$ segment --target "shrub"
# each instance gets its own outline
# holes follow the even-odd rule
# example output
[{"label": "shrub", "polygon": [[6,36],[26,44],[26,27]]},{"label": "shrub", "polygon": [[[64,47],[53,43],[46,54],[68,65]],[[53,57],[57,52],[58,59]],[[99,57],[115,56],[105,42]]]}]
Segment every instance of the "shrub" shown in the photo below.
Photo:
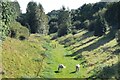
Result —
[{"label": "shrub", "polygon": [[15,22],[11,22],[10,25],[10,37],[15,38],[22,40],[27,39],[29,36],[29,30],[25,27],[20,24],[21,23]]},{"label": "shrub", "polygon": [[58,37],[60,37],[66,35],[68,32],[68,24],[60,24],[59,26],[58,33]]}]

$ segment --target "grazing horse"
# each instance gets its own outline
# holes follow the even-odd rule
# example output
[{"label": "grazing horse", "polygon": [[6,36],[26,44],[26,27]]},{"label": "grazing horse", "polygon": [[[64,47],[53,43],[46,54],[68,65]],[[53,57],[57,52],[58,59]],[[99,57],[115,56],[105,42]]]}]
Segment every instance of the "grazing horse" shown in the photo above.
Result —
[{"label": "grazing horse", "polygon": [[80,69],[80,65],[78,63],[76,66],[76,71],[77,73]]},{"label": "grazing horse", "polygon": [[61,69],[65,68],[67,67],[62,64],[59,64],[58,67],[58,71],[63,70]]}]

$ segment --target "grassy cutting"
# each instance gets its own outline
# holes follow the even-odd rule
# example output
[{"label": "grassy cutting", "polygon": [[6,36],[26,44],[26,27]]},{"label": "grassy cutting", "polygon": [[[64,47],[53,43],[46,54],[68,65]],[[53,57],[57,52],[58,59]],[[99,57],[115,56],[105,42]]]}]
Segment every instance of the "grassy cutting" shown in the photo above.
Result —
[{"label": "grassy cutting", "polygon": [[[50,37],[48,36],[41,36],[37,34],[31,35],[28,40],[20,41],[20,40],[8,38],[4,41],[3,46],[2,58],[3,60],[3,67],[6,73],[2,76],[4,77],[17,78],[17,77],[21,78],[30,77],[34,78],[38,77],[49,78],[82,78],[95,77],[110,78],[114,78],[118,76],[117,72],[118,68],[118,55],[120,52],[120,48],[117,44],[116,40],[107,36],[97,37],[93,36],[93,32],[90,32],[90,33],[84,30],[80,30],[78,34],[74,35],[70,34],[63,37],[58,38],[55,40],[50,40]],[[67,67],[64,69],[59,73],[57,72],[57,68],[59,64],[63,64]],[[81,65],[80,70],[80,72],[75,73],[75,66],[76,64],[80,64]],[[44,57],[40,55],[45,53],[46,57],[41,65],[41,62],[43,58]],[[107,74],[106,76],[103,74]]]}]

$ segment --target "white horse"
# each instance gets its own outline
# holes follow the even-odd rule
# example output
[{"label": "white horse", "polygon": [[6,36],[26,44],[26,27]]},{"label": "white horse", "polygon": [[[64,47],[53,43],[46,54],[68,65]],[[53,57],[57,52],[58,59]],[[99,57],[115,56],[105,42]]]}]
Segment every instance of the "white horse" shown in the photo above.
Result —
[{"label": "white horse", "polygon": [[80,69],[80,65],[78,63],[76,66],[76,71],[77,73]]},{"label": "white horse", "polygon": [[65,68],[67,67],[62,64],[59,64],[58,67],[58,71],[63,70],[61,69]]}]

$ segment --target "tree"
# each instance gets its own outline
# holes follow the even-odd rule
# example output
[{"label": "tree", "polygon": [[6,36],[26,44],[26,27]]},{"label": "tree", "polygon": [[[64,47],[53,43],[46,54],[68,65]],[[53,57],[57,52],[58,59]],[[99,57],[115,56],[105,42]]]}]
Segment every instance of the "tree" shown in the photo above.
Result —
[{"label": "tree", "polygon": [[29,2],[27,6],[27,14],[26,12],[27,19],[27,23],[30,25],[31,33],[36,33],[36,27],[34,26],[35,24],[35,12],[37,7],[37,3],[35,2]]},{"label": "tree", "polygon": [[15,20],[20,23],[22,24],[20,25],[27,27],[29,30],[30,33],[31,31],[29,24],[27,22],[27,17],[25,13],[23,14],[22,14],[19,16],[20,17]]},{"label": "tree", "polygon": [[21,13],[20,6],[17,0],[16,0],[12,2],[9,3],[11,3],[12,11],[13,13],[14,11],[14,15],[13,16],[15,21],[18,17],[19,17]]},{"label": "tree", "polygon": [[112,3],[110,4],[109,4],[108,8],[105,14],[105,18],[106,20],[109,24],[110,25],[113,27],[111,28],[115,27],[113,28],[117,27],[116,28],[118,27],[116,26],[118,22],[118,11],[119,13],[118,4],[116,3]]},{"label": "tree", "polygon": [[92,20],[94,21],[91,21],[88,27],[88,31],[91,31],[89,32],[94,31],[96,20]]},{"label": "tree", "polygon": [[54,18],[50,20],[49,23],[49,28],[50,26],[49,30],[49,34],[54,33],[58,31],[58,23],[57,22],[58,20]]},{"label": "tree", "polygon": [[[2,17],[2,11],[0,11],[0,40],[2,40],[2,24],[3,26]],[[0,10],[2,10],[2,2],[0,0]]]},{"label": "tree", "polygon": [[10,6],[12,6],[9,1],[0,1],[0,9],[1,7],[0,11],[1,9],[0,14],[1,14],[0,19],[1,17],[0,23],[1,21],[0,26],[0,31],[2,34],[2,38],[6,38],[4,37],[8,36],[9,32],[9,25],[11,21],[13,21],[14,18],[13,17],[12,7]]},{"label": "tree", "polygon": [[95,25],[94,34],[96,36],[101,36],[105,34],[106,30],[106,23],[104,18],[103,18],[99,15],[97,20],[96,21]]},{"label": "tree", "polygon": [[[83,22],[87,19],[92,19],[92,11],[93,5],[91,4],[84,4],[83,6],[79,8],[81,16],[81,22]],[[89,14],[89,15],[88,16],[88,14]]]},{"label": "tree", "polygon": [[48,17],[45,13],[43,8],[41,4],[39,4],[37,9],[36,12],[35,17],[36,21],[37,33],[43,34],[47,34],[49,29],[48,22]]},{"label": "tree", "polygon": [[59,37],[62,36],[66,35],[70,30],[71,26],[71,15],[69,11],[65,10],[64,6],[60,11],[58,17],[58,35]]},{"label": "tree", "polygon": [[49,20],[49,24],[48,22],[49,28],[49,34],[54,33],[58,31],[58,17],[60,10],[53,10],[47,14],[49,18],[48,17]]},{"label": "tree", "polygon": [[37,5],[37,3],[35,2],[29,2],[27,6],[27,14],[26,12],[27,20],[28,24],[30,25],[31,33],[35,33],[46,34],[48,33],[49,26],[48,25],[48,18],[44,11],[44,10],[41,4]]},{"label": "tree", "polygon": [[71,10],[71,16],[72,20],[71,18],[72,22],[73,23],[76,21],[81,21],[81,17],[80,10],[78,9],[74,10]]},{"label": "tree", "polygon": [[68,24],[66,23],[62,24],[60,24],[58,30],[58,36],[60,37],[66,35],[68,32]]}]

